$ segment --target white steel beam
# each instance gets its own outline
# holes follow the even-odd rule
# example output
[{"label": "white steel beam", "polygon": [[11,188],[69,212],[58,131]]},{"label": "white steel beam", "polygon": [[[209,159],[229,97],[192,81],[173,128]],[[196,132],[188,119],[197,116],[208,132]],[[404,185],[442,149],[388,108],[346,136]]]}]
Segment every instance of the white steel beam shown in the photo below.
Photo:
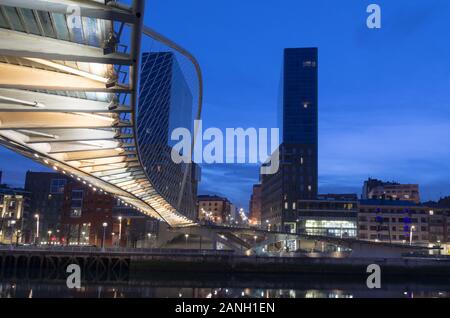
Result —
[{"label": "white steel beam", "polygon": [[55,13],[66,14],[72,13],[84,17],[108,20],[114,20],[129,23],[135,23],[136,17],[131,14],[130,10],[125,10],[121,8],[105,5],[98,2],[88,1],[55,0],[2,0],[1,4],[3,5],[34,10],[46,11]]},{"label": "white steel beam", "polygon": [[118,105],[116,106],[112,103],[69,97],[21,90],[5,89],[0,88],[0,112],[6,112],[10,111],[19,112],[35,112],[39,111],[48,112],[72,112],[111,113],[129,112],[132,110],[128,107],[123,105]]},{"label": "white steel beam", "polygon": [[19,89],[48,90],[73,91],[90,92],[127,92],[130,90],[126,88],[108,88],[103,84],[93,80],[78,76],[28,67],[10,64],[0,63],[0,88]]},{"label": "white steel beam", "polygon": [[0,55],[30,58],[38,58],[50,60],[71,61],[106,64],[132,65],[132,61],[129,55],[120,53],[112,53],[104,56],[103,49],[66,41],[62,41],[55,39],[0,28]]},{"label": "white steel beam", "polygon": [[114,119],[106,117],[103,119],[99,117],[80,116],[79,114],[67,113],[46,113],[42,112],[30,113],[26,116],[19,112],[0,112],[0,130],[6,129],[9,130],[21,130],[45,128],[110,128],[114,123]]}]

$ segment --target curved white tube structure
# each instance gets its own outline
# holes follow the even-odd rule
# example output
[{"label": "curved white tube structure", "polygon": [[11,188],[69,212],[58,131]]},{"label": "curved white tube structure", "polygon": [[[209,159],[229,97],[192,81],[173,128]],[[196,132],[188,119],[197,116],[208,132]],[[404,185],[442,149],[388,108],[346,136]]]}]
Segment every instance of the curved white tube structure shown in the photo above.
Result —
[{"label": "curved white tube structure", "polygon": [[[0,0],[0,144],[12,150],[87,184],[95,191],[103,191],[111,194],[141,212],[165,222],[174,228],[194,225],[193,216],[185,213],[161,192],[151,175],[150,167],[146,167],[138,135],[139,115],[139,80],[142,33],[184,58],[195,70],[196,78],[195,119],[200,119],[202,100],[202,81],[200,67],[192,55],[161,35],[143,26],[144,0],[134,0],[131,8],[113,1],[106,1],[44,0]],[[186,181],[185,177],[179,188],[184,189]],[[174,188],[167,191],[181,191]]]}]

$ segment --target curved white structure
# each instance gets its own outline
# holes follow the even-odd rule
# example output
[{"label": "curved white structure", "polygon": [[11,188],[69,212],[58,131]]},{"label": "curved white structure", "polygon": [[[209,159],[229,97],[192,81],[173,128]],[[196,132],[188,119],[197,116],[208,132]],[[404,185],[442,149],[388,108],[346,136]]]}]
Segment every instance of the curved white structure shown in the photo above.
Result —
[{"label": "curved white structure", "polygon": [[144,0],[134,0],[131,8],[114,1],[106,1],[42,0],[0,0],[0,143],[8,148],[89,185],[95,191],[103,191],[109,193],[143,213],[163,221],[174,227],[193,226],[194,221],[183,214],[156,189],[143,162],[137,134],[139,78],[142,32],[148,35],[151,39],[176,53],[190,63],[196,73],[196,120],[200,117],[202,101],[202,84],[200,68],[192,55],[157,33],[143,26]]}]

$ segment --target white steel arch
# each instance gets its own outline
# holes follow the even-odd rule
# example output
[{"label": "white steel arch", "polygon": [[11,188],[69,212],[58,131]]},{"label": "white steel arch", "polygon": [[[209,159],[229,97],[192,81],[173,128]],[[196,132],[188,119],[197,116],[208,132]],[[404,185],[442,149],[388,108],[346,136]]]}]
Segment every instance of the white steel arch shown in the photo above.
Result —
[{"label": "white steel arch", "polygon": [[[198,82],[198,110],[196,118],[200,119],[202,100],[202,81],[200,67],[192,55],[161,35],[143,26],[144,0],[134,0],[130,8],[115,1],[105,1],[45,0],[0,0],[0,144],[10,149],[82,182],[91,187],[93,191],[107,192],[143,213],[165,222],[174,227],[194,226],[194,221],[181,213],[161,195],[157,192],[148,177],[148,173],[143,165],[137,141],[137,117],[139,68],[142,32],[177,51],[194,65]],[[129,50],[121,51],[119,46],[124,26],[130,29]],[[74,17],[67,13],[77,6],[79,29],[74,28],[68,20]]]}]

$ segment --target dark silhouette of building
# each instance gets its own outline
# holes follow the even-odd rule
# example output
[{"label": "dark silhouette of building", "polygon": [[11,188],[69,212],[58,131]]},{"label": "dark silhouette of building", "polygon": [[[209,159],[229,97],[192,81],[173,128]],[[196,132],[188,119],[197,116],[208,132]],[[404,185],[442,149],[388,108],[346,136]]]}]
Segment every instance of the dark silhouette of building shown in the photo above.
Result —
[{"label": "dark silhouette of building", "polygon": [[89,245],[102,246],[103,236],[103,232],[105,232],[105,237],[104,246],[112,246],[113,221],[113,208],[116,201],[110,195],[88,186],[80,183],[72,183],[65,186],[61,220],[61,229],[59,237],[51,239],[56,239],[64,245]]},{"label": "dark silhouette of building", "polygon": [[261,184],[257,184],[253,186],[253,190],[250,201],[249,208],[249,221],[251,225],[261,225],[261,203],[262,205],[261,198],[262,200],[261,193]]},{"label": "dark silhouette of building", "polygon": [[272,175],[261,175],[262,189],[262,216],[263,222],[270,224],[273,229],[292,231],[292,226],[295,222],[295,206],[298,200],[314,199],[317,195],[318,189],[318,48],[297,48],[295,49],[285,49],[284,54],[283,71],[280,96],[279,125],[282,137],[279,154],[280,166],[278,172]]},{"label": "dark silhouette of building", "polygon": [[60,224],[64,199],[64,190],[66,185],[75,182],[74,180],[63,174],[58,173],[38,172],[33,172],[29,171],[26,173],[25,190],[30,193],[30,203],[29,210],[32,217],[28,221],[30,227],[34,227],[35,222],[37,214],[39,218],[39,229],[41,238],[49,232],[56,233],[60,230]]}]

